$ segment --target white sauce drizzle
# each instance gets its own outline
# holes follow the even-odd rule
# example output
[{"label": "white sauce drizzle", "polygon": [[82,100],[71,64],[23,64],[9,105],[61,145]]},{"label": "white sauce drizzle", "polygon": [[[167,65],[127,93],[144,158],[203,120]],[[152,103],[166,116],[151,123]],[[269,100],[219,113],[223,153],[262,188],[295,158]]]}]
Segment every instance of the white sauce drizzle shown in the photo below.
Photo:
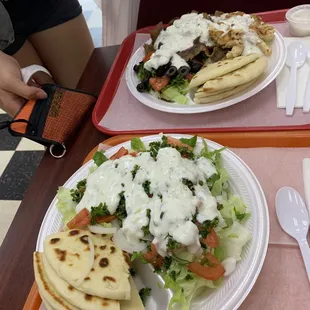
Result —
[{"label": "white sauce drizzle", "polygon": [[[200,250],[199,233],[196,225],[192,223],[192,217],[198,211],[197,220],[201,223],[206,220],[212,220],[218,216],[221,223],[223,220],[220,213],[217,209],[216,199],[211,194],[205,181],[216,172],[216,168],[210,160],[202,157],[195,161],[183,158],[176,149],[168,147],[159,150],[156,162],[151,156],[149,152],[140,153],[137,157],[125,156],[117,160],[105,162],[87,178],[87,187],[84,195],[77,207],[77,212],[86,207],[89,211],[92,206],[97,206],[101,203],[106,203],[111,214],[115,213],[120,200],[119,193],[123,191],[126,202],[127,217],[123,222],[123,234],[130,244],[139,244],[144,236],[142,227],[148,225],[151,233],[154,237],[153,243],[155,244],[160,255],[165,256],[167,251],[166,246],[168,233],[175,240],[188,247],[191,252],[195,253]],[[182,181],[183,178],[190,180],[195,184],[196,197],[192,192]],[[154,195],[150,198],[146,193],[142,185],[146,180],[150,180],[150,192]],[[140,166],[133,181],[131,172],[136,164]],[[150,221],[147,215],[147,209],[151,210]],[[199,181],[204,181],[204,186],[198,185]],[[162,199],[157,195],[162,195]]]},{"label": "white sauce drizzle", "polygon": [[243,38],[244,47],[243,55],[247,55],[253,53],[258,53],[262,54],[261,50],[255,44],[260,40],[257,34],[249,29],[249,27],[254,21],[252,17],[248,14],[233,16],[229,18],[226,18],[227,14],[224,14],[218,17],[212,16],[213,22],[203,17],[203,14],[191,13],[189,14],[182,15],[180,19],[174,21],[172,25],[161,31],[154,44],[155,50],[150,59],[144,65],[145,69],[150,71],[166,64],[171,61],[172,65],[178,68],[182,66],[188,66],[187,62],[177,55],[177,53],[192,47],[195,39],[199,38],[200,42],[208,46],[214,46],[214,42],[209,36],[209,30],[211,26],[226,33],[231,29],[237,30],[238,29],[242,30],[246,33]]}]

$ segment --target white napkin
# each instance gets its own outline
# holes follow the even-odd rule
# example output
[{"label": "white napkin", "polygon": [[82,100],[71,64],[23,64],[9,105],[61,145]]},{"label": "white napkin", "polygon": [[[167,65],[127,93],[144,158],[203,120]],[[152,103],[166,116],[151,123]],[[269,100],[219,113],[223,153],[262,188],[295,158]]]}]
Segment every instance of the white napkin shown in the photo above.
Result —
[{"label": "white napkin", "polygon": [[308,208],[308,212],[310,215],[310,158],[306,158],[304,159],[303,160],[303,165],[302,172],[303,170],[303,175],[304,191],[306,200],[306,204]]},{"label": "white napkin", "polygon": [[[286,92],[289,79],[290,69],[285,65],[280,73],[276,79],[277,104],[277,108],[285,108],[286,96]],[[310,70],[308,62],[307,63],[307,59],[305,63],[301,68],[298,69],[297,74],[297,96],[295,104],[295,108],[302,108],[303,106],[304,95],[306,90],[307,80]],[[286,49],[290,43],[294,41],[300,41],[309,46],[310,48],[310,37],[303,38],[289,37],[284,37],[284,41]]]}]

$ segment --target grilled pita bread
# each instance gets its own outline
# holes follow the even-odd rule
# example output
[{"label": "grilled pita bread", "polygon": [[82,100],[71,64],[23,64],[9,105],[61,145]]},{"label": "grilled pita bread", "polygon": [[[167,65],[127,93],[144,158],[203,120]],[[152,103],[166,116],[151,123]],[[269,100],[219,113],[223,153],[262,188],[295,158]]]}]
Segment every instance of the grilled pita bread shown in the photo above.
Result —
[{"label": "grilled pita bread", "polygon": [[[59,277],[58,275],[52,268],[47,261],[43,253],[39,253],[43,261],[43,268],[48,280],[55,289],[60,296],[76,307],[85,310],[105,310],[109,309],[118,310],[120,309],[120,305],[119,301],[113,300],[104,299],[99,297],[89,295],[82,292],[78,290]],[[107,303],[110,305],[107,307]]]},{"label": "grilled pita bread", "polygon": [[266,57],[261,57],[255,61],[233,72],[229,73],[225,75],[206,82],[203,86],[204,92],[217,91],[223,90],[228,88],[235,87],[242,85],[254,80],[260,76],[264,72],[268,65],[268,61]]},{"label": "grilled pita bread", "polygon": [[86,294],[99,297],[120,300],[130,300],[129,267],[128,255],[116,247],[109,237],[105,237],[93,234],[88,231],[79,229],[75,229],[69,231],[53,234],[47,237],[44,242],[44,253],[47,261],[51,267],[58,275],[61,278],[69,284]]},{"label": "grilled pita bread", "polygon": [[208,65],[204,67],[194,76],[190,82],[189,87],[190,88],[198,87],[208,81],[225,75],[229,73],[239,69],[257,60],[261,56],[258,54],[252,54],[244,56],[239,56],[232,59],[222,60]]},{"label": "grilled pita bread", "polygon": [[75,307],[61,297],[54,288],[49,281],[45,274],[43,265],[42,254],[38,252],[34,252],[34,268],[35,278],[38,288],[40,294],[45,301],[48,306],[53,305],[53,309],[58,310],[79,310],[79,308]]},{"label": "grilled pita bread", "polygon": [[209,103],[223,99],[233,95],[247,88],[254,83],[257,79],[254,80],[249,82],[234,88],[227,91],[222,92],[215,95],[207,96],[199,98],[195,98],[194,101],[199,104],[202,104]]}]

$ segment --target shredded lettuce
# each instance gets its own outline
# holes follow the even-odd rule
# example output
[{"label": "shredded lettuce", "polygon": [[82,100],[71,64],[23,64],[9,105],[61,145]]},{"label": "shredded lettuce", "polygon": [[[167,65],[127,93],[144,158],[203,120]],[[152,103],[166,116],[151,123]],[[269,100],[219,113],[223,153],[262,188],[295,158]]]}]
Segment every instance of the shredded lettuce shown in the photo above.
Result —
[{"label": "shredded lettuce", "polygon": [[141,152],[142,151],[146,151],[145,145],[144,144],[141,139],[137,138],[133,138],[131,141],[131,149],[135,151]]},{"label": "shredded lettuce", "polygon": [[193,148],[195,148],[197,141],[197,135],[196,135],[191,138],[181,138],[179,139],[181,142],[190,146]]},{"label": "shredded lettuce", "polygon": [[104,163],[104,162],[108,160],[108,158],[104,155],[104,151],[99,151],[95,152],[95,153],[93,157],[93,159],[97,167],[98,167]]},{"label": "shredded lettuce", "polygon": [[174,294],[170,301],[169,306],[169,310],[173,310],[175,305],[178,305],[180,310],[189,310],[193,298],[201,287],[213,288],[217,288],[221,285],[221,281],[214,282],[210,280],[206,280],[199,277],[190,272],[186,267],[173,260],[171,264],[169,269],[163,274],[163,278],[165,282],[165,288],[168,288],[172,290]]},{"label": "shredded lettuce", "polygon": [[183,94],[180,91],[177,87],[173,86],[167,86],[161,91],[160,96],[164,99],[168,101],[172,101],[181,104],[185,104],[187,103],[189,99]]},{"label": "shredded lettuce", "polygon": [[62,215],[62,222],[65,224],[69,222],[76,214],[75,208],[76,208],[77,203],[73,201],[72,200],[70,189],[65,188],[60,186],[57,192],[57,196],[56,196],[58,200],[56,204],[56,206],[58,210]]},{"label": "shredded lettuce", "polygon": [[237,221],[234,221],[232,225],[226,229],[222,229],[219,233],[220,238],[219,239],[219,243],[220,247],[224,249],[224,259],[230,257],[234,257],[238,262],[241,258],[242,249],[251,238],[250,230],[244,226]]}]

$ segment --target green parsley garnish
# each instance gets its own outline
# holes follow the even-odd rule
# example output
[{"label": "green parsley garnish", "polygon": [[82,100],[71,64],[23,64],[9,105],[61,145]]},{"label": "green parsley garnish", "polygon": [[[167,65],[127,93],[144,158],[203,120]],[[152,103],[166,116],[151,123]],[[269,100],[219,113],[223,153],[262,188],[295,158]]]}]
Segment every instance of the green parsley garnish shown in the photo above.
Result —
[{"label": "green parsley garnish", "polygon": [[144,254],[145,253],[139,252],[134,251],[132,254],[131,259],[132,262],[137,259],[139,259],[142,263],[147,264],[148,262],[143,258]]},{"label": "green parsley garnish", "polygon": [[132,277],[135,277],[136,273],[136,269],[135,269],[131,267],[129,270],[130,273]]},{"label": "green parsley garnish", "polygon": [[81,200],[85,192],[86,188],[86,179],[80,180],[77,184],[75,189],[71,189],[70,191],[72,199],[72,201],[79,203]]},{"label": "green parsley garnish", "polygon": [[194,185],[196,185],[191,181],[185,178],[183,178],[182,181],[182,183],[188,187],[192,192],[193,196],[197,195],[195,193]]},{"label": "green parsley garnish", "polygon": [[142,288],[141,290],[140,288],[139,295],[143,304],[144,306],[145,304],[148,296],[149,297],[151,294],[151,288]]},{"label": "green parsley garnish", "polygon": [[93,159],[95,163],[98,167],[103,163],[109,159],[105,156],[103,151],[99,151],[95,152],[95,153],[93,157]]},{"label": "green parsley garnish", "polygon": [[127,217],[126,204],[126,200],[124,196],[125,191],[121,191],[123,192],[119,193],[120,199],[119,204],[114,215],[118,218],[118,220],[122,221],[123,220]]},{"label": "green parsley garnish", "polygon": [[107,203],[102,204],[101,202],[97,207],[91,207],[90,217],[91,219],[91,223],[92,225],[96,224],[96,220],[98,217],[103,216],[110,215],[110,213],[106,204]]},{"label": "green parsley garnish", "polygon": [[202,237],[202,238],[206,238],[207,236],[210,232],[211,228],[219,226],[218,225],[219,221],[218,217],[217,217],[212,220],[207,220],[202,223],[200,227],[200,233]]},{"label": "green parsley garnish", "polygon": [[137,173],[140,168],[140,166],[139,165],[135,165],[133,170],[131,171],[132,177],[133,181]]},{"label": "green parsley garnish", "polygon": [[181,244],[173,239],[172,237],[168,235],[169,237],[168,236],[167,249],[168,249],[172,251],[177,249],[180,248]]},{"label": "green parsley garnish", "polygon": [[151,182],[148,180],[147,180],[142,184],[142,188],[143,186],[145,193],[149,196],[147,197],[152,198],[153,196],[154,195],[150,193],[150,186]]}]

